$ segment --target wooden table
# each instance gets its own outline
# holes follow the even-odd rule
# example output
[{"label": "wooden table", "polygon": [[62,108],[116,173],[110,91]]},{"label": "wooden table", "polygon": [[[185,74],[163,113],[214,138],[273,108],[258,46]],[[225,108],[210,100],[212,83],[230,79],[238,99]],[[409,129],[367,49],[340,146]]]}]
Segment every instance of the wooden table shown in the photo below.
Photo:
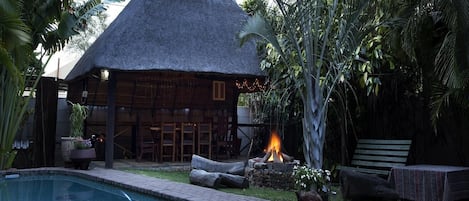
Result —
[{"label": "wooden table", "polygon": [[469,167],[434,165],[413,165],[409,166],[397,167],[392,168],[389,180],[395,184],[395,188],[401,198],[403,199],[419,201],[450,201],[462,199],[469,199]]}]

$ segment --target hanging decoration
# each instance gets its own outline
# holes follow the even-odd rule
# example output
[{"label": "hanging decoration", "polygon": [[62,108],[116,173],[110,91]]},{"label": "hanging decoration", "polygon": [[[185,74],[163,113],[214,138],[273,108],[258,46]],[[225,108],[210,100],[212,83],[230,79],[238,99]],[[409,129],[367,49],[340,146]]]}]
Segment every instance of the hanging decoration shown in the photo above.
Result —
[{"label": "hanging decoration", "polygon": [[246,89],[250,92],[259,91],[263,91],[266,89],[266,85],[265,84],[261,84],[261,80],[260,82],[259,79],[256,78],[254,81],[250,82],[249,80],[245,79],[242,82],[238,80],[236,80],[236,85],[238,89],[243,90],[241,89]]}]

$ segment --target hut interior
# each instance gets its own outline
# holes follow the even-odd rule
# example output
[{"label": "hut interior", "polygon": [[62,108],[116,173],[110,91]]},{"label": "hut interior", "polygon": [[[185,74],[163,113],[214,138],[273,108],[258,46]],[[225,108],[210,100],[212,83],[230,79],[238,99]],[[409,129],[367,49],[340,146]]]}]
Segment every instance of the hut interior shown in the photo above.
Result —
[{"label": "hut interior", "polygon": [[[138,136],[154,135],[155,129],[164,123],[175,123],[178,129],[184,123],[192,123],[196,128],[199,123],[210,123],[212,130],[212,137],[210,149],[204,155],[219,158],[232,156],[238,154],[240,142],[236,135],[236,127],[237,117],[236,109],[239,92],[259,91],[258,78],[248,78],[232,77],[224,75],[167,71],[128,72],[120,71],[114,73],[118,81],[116,85],[117,92],[115,97],[116,105],[116,130],[114,136],[115,151],[114,158],[135,158],[138,154]],[[89,106],[89,115],[86,121],[86,136],[105,136],[106,131],[107,107],[107,80],[101,76],[101,70],[96,70],[85,77],[69,83],[68,99],[73,102],[79,102]],[[98,159],[104,159],[104,153],[98,154]],[[178,146],[175,152],[179,155],[181,151]],[[227,141],[230,143],[220,143],[219,141]],[[224,144],[224,147],[216,146]]]}]

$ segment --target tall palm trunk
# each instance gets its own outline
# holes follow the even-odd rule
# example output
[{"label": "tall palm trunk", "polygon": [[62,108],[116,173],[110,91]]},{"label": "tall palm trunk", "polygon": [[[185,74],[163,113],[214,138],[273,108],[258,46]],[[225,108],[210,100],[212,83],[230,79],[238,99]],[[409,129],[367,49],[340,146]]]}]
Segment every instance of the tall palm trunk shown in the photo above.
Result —
[{"label": "tall palm trunk", "polygon": [[321,168],[323,164],[323,151],[325,139],[326,129],[326,120],[325,115],[323,111],[321,111],[324,105],[323,101],[323,94],[321,89],[315,81],[313,87],[313,81],[311,76],[305,76],[306,86],[306,90],[312,93],[306,93],[303,99],[304,107],[304,118],[302,123],[303,127],[303,136],[304,140],[303,147],[304,156],[307,164],[310,164],[311,167],[317,168]]}]

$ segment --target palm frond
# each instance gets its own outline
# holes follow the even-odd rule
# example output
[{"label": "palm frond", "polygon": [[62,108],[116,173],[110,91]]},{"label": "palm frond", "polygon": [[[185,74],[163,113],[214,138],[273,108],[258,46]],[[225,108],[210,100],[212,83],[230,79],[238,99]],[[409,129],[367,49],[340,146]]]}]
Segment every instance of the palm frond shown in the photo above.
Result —
[{"label": "palm frond", "polygon": [[457,25],[455,29],[456,36],[455,47],[455,55],[459,71],[461,71],[469,69],[469,42],[467,39],[467,34],[469,31],[469,2],[465,0],[456,0],[452,2],[455,4],[455,8],[457,17]]},{"label": "palm frond", "polygon": [[[73,8],[72,7],[62,8],[59,14],[58,21],[54,20],[47,23],[43,25],[37,24],[37,28],[39,37],[35,38],[41,43],[45,50],[49,53],[55,52],[62,49],[68,41],[70,37],[74,35],[79,34],[79,31],[84,30],[87,26],[86,27],[87,22],[91,17],[96,15],[105,10],[104,6],[101,2],[101,0],[88,0],[83,4]],[[51,3],[50,7],[44,8],[44,10],[51,9],[55,9],[55,5]]]},{"label": "palm frond", "polygon": [[434,83],[432,87],[432,95],[430,98],[431,102],[430,104],[432,125],[436,126],[441,114],[442,109],[449,104],[450,97],[450,93],[448,88],[443,85],[438,83]]},{"label": "palm frond", "polygon": [[436,75],[443,84],[451,88],[456,88],[461,87],[461,82],[457,75],[457,69],[455,55],[455,49],[454,47],[456,38],[454,33],[448,32],[445,37],[443,41],[435,58],[435,71]]},{"label": "palm frond", "polygon": [[5,8],[0,8],[0,33],[2,33],[2,41],[6,49],[11,49],[18,45],[24,45],[30,42],[31,38],[29,34],[29,29],[23,22],[18,14],[14,12],[10,12],[3,9]]},{"label": "palm frond", "polygon": [[285,55],[281,46],[274,32],[272,28],[269,23],[267,23],[265,19],[258,13],[255,14],[255,15],[248,19],[246,23],[243,27],[238,36],[240,39],[241,46],[244,43],[254,37],[259,37],[265,40],[269,43],[271,43],[276,50],[281,56],[281,57],[285,58]]},{"label": "palm frond", "polygon": [[11,77],[16,77],[20,75],[21,74],[16,67],[14,63],[14,61],[10,54],[6,49],[1,46],[0,47],[0,67],[6,69],[9,75],[14,75]]}]

